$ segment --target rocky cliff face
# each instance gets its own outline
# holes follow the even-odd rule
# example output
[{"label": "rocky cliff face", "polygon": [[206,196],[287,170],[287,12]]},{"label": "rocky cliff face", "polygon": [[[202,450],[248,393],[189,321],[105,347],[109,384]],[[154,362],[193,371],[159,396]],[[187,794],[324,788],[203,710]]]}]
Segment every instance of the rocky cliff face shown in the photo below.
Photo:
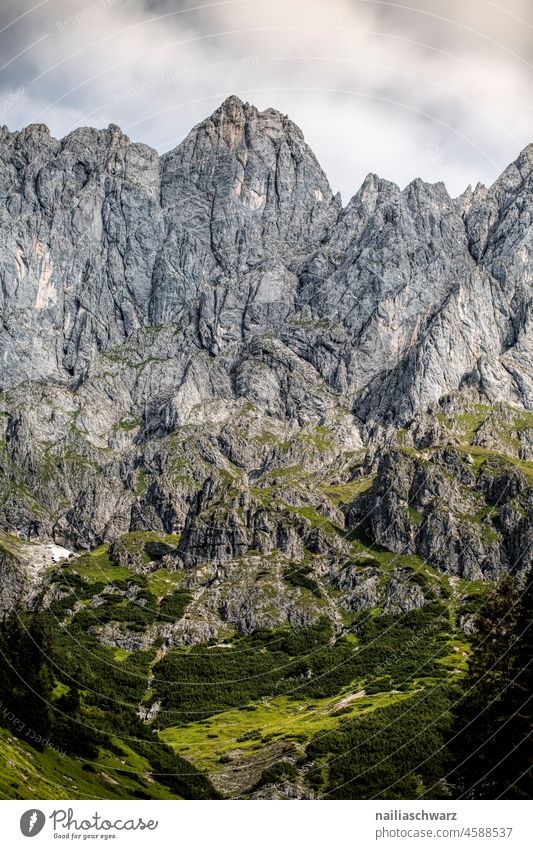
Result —
[{"label": "rocky cliff face", "polygon": [[[531,423],[533,400],[531,312],[533,147],[528,147],[489,190],[480,186],[453,200],[442,184],[428,185],[418,179],[403,190],[370,174],[344,210],[298,128],[273,108],[262,112],[232,96],[174,150],[161,157],[145,145],[132,143],[118,128],[76,130],[59,142],[40,124],[16,133],[0,130],[0,346],[2,351],[0,523],[4,532],[89,549],[137,531],[182,535],[171,568],[197,570],[206,562],[224,572],[193,580],[202,589],[206,633],[216,633],[213,617],[250,629],[268,623],[310,621],[309,604],[297,605],[305,584],[289,590],[284,574],[312,563],[322,603],[335,621],[336,592],[351,606],[423,604],[424,594],[404,586],[402,571],[376,586],[379,562],[347,580],[345,562],[355,555],[345,538],[357,530],[367,535],[366,543],[426,561],[440,571],[469,581],[524,569],[529,553]],[[230,600],[216,584],[235,583],[242,558],[274,558],[274,601],[242,585]],[[15,557],[7,545],[6,568]]]}]

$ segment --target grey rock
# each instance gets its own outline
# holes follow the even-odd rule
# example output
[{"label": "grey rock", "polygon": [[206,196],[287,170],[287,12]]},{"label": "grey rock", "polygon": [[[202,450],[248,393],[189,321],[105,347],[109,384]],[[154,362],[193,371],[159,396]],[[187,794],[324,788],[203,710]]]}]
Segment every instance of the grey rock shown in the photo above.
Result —
[{"label": "grey rock", "polygon": [[[531,512],[525,480],[517,469],[498,460],[495,468],[490,459],[481,465],[476,476],[457,451],[448,447],[431,453],[431,461],[398,449],[385,451],[380,460],[376,477],[371,487],[347,508],[347,527],[364,527],[374,543],[384,546],[399,555],[416,554],[441,571],[473,581],[485,578],[495,579],[505,571],[518,572],[527,568],[530,562],[531,548],[530,534]],[[510,503],[520,495],[520,509],[512,508]],[[525,543],[520,547],[517,541],[519,532],[523,534]],[[444,475],[440,469],[442,465],[447,470]],[[482,493],[484,497],[480,502],[478,493]]]},{"label": "grey rock", "polygon": [[[175,149],[161,157],[146,145],[133,143],[113,124],[107,130],[79,129],[57,141],[42,124],[0,134],[0,340],[3,367],[0,377],[0,529],[82,550],[111,542],[110,556],[133,571],[150,573],[152,560],[120,551],[120,537],[130,531],[148,529],[182,535],[178,550],[164,554],[172,568],[187,567],[191,583],[203,564],[230,570],[244,558],[279,556],[299,564],[307,557],[328,560],[332,587],[352,553],[343,535],[362,525],[370,540],[397,554],[415,554],[442,571],[472,579],[525,570],[530,552],[519,550],[519,536],[530,539],[528,482],[520,464],[531,457],[531,423],[517,423],[516,412],[532,409],[532,145],[528,146],[490,189],[479,186],[452,200],[443,185],[415,180],[403,190],[371,174],[343,210],[299,128],[273,108],[262,111],[231,96]],[[246,593],[216,603],[226,623],[249,630],[266,622],[303,622],[314,617],[286,587],[276,597],[280,616],[253,616],[264,604]],[[423,603],[394,584],[383,596],[371,574],[337,589],[352,609]],[[31,590],[23,557],[14,568],[9,553],[0,555],[6,607]],[[220,632],[211,606],[204,622],[166,634],[168,640],[194,640]],[[467,441],[459,423],[447,426],[461,406],[477,422],[479,407],[493,409]],[[331,493],[369,475],[376,478],[346,509]],[[515,458],[515,464],[494,462],[494,454]]]},{"label": "grey rock", "polygon": [[400,570],[395,570],[391,578],[386,585],[384,590],[385,598],[384,613],[405,613],[423,607],[427,602],[421,587],[417,584],[406,580],[406,576],[402,574]]}]

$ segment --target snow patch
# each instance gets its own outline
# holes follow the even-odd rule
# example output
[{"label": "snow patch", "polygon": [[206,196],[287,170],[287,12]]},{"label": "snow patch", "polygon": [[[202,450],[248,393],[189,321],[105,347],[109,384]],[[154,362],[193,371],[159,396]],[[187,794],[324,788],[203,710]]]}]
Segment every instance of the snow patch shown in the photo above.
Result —
[{"label": "snow patch", "polygon": [[45,568],[70,558],[73,554],[73,552],[63,547],[53,544],[47,544],[40,543],[30,546],[27,552],[27,555],[31,565],[37,572]]},{"label": "snow patch", "polygon": [[54,545],[49,546],[51,556],[54,563],[56,563],[64,559],[68,559],[74,552],[60,546]]}]

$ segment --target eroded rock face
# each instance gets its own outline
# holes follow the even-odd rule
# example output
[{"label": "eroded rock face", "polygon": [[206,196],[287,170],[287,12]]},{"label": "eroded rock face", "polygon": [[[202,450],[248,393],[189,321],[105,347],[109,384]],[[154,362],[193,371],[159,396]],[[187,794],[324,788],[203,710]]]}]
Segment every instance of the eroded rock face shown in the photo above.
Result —
[{"label": "eroded rock face", "polygon": [[2,278],[3,312],[2,343],[10,384],[29,379],[66,380],[86,374],[97,352],[124,341],[135,328],[146,323],[155,253],[164,228],[160,204],[160,165],[158,155],[145,145],[131,144],[118,127],[111,125],[107,130],[77,129],[61,141],[52,138],[44,125],[33,125],[17,133],[2,132],[0,143],[0,166],[2,194],[0,272]]},{"label": "eroded rock face", "polygon": [[399,554],[414,553],[441,571],[471,581],[487,579],[495,580],[506,572],[521,573],[528,569],[531,557],[531,530],[532,514],[529,506],[530,492],[527,481],[516,466],[495,461],[490,455],[473,473],[467,459],[452,447],[429,454],[428,458],[396,449],[385,451],[380,460],[376,477],[370,489],[350,506],[347,512],[347,527],[364,527],[373,542]]},{"label": "eroded rock face", "polygon": [[530,145],[490,189],[479,188],[455,202],[442,185],[415,180],[404,190],[371,174],[344,210],[297,126],[272,108],[262,112],[232,96],[175,149],[161,157],[145,145],[132,143],[114,124],[106,130],[78,129],[59,142],[40,124],[15,133],[3,132],[0,140],[2,204],[0,270],[3,282],[3,343],[9,359],[9,383],[42,378],[66,382],[83,379],[94,369],[98,355],[124,342],[139,328],[169,324],[179,328],[181,357],[174,376],[188,403],[205,401],[210,393],[190,358],[190,343],[214,356],[271,331],[308,362],[333,389],[369,390],[358,400],[358,413],[364,417],[413,415],[412,409],[455,388],[472,372],[486,391],[507,401],[531,402],[531,386],[522,360],[530,350],[531,243],[529,198],[533,160]]},{"label": "eroded rock face", "polygon": [[47,569],[69,559],[72,554],[69,550],[55,544],[46,544],[30,543],[17,537],[0,534],[0,613],[4,613],[20,605],[31,601]]},{"label": "eroded rock face", "polygon": [[[454,201],[442,184],[429,185],[417,179],[404,190],[371,174],[344,210],[297,126],[272,108],[262,112],[232,96],[175,149],[161,157],[145,145],[133,143],[117,128],[76,130],[63,140],[53,139],[42,124],[0,134],[0,340],[5,364],[1,376],[0,524],[3,529],[77,548],[94,548],[136,530],[180,534],[179,568],[194,569],[207,561],[223,567],[252,552],[302,562],[307,556],[350,556],[342,534],[363,521],[371,540],[398,554],[413,552],[442,570],[473,580],[523,568],[517,538],[530,535],[526,481],[520,466],[474,465],[459,450],[464,441],[442,423],[457,397],[468,394],[495,410],[475,433],[472,449],[506,455],[509,435],[515,460],[527,462],[531,452],[531,425],[505,418],[502,409],[527,410],[533,405],[531,374],[531,189],[533,158],[530,145],[491,188],[478,187]],[[351,609],[371,609],[384,595],[371,577],[341,592],[352,592]],[[378,475],[362,497],[334,501],[322,487],[350,486],[372,473]],[[397,429],[403,425],[413,452],[432,451],[430,465],[394,448]],[[487,525],[474,508],[477,496],[498,507],[499,525]],[[244,621],[252,604],[233,602],[223,615]],[[127,562],[128,568],[146,573],[145,562]],[[285,620],[300,615],[281,606]],[[440,398],[440,410],[427,413]]]}]

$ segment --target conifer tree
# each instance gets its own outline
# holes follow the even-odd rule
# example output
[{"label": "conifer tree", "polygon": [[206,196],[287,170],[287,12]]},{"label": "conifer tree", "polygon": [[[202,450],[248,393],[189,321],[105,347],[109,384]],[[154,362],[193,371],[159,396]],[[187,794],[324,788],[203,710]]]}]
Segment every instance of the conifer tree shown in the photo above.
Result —
[{"label": "conifer tree", "polygon": [[476,617],[476,630],[472,640],[472,652],[464,685],[464,696],[456,707],[451,752],[454,768],[450,777],[457,797],[478,798],[532,798],[532,789],[527,767],[531,760],[531,678],[532,646],[531,636],[532,600],[531,577],[522,595],[509,575],[501,580]]},{"label": "conifer tree", "polygon": [[2,695],[2,713],[0,720],[15,734],[25,739],[37,748],[42,749],[45,741],[49,738],[52,725],[52,712],[51,705],[53,686],[53,677],[49,663],[51,640],[47,620],[39,614],[29,617],[17,611],[5,617],[0,624],[0,683]]}]

